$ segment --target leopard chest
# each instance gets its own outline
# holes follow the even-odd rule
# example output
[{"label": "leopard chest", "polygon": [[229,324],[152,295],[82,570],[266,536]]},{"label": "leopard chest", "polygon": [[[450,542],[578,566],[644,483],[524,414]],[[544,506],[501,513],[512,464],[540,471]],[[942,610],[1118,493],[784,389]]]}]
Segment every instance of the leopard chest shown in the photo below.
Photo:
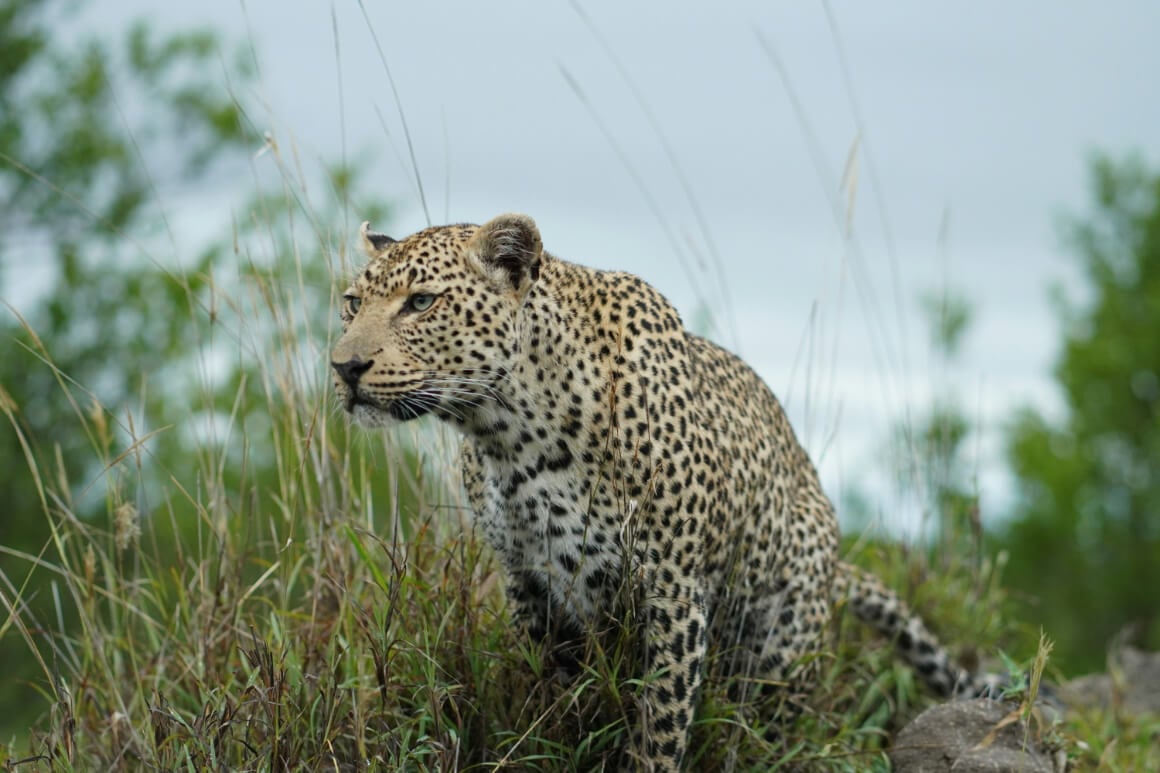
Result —
[{"label": "leopard chest", "polygon": [[553,604],[579,620],[592,620],[605,612],[621,565],[620,517],[611,499],[604,494],[602,484],[577,461],[554,469],[536,462],[541,457],[531,453],[521,458],[500,460],[486,456],[481,457],[482,501],[473,502],[477,524],[501,558],[510,576],[531,578],[549,593]]}]

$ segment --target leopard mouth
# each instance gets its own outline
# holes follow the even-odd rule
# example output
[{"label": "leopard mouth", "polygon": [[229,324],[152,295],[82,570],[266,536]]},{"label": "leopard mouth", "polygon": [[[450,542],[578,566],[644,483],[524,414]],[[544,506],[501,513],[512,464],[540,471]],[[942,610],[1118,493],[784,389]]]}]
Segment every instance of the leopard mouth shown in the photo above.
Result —
[{"label": "leopard mouth", "polygon": [[385,401],[373,399],[363,394],[357,389],[351,389],[344,400],[344,408],[348,414],[357,415],[359,407],[374,413],[383,414],[400,421],[407,421],[418,418],[432,411],[437,406],[437,400],[434,395],[423,390],[417,390]]},{"label": "leopard mouth", "polygon": [[406,421],[420,417],[428,413],[434,408],[436,403],[434,398],[424,393],[416,393],[398,398],[389,402],[386,406],[386,412],[395,419]]}]

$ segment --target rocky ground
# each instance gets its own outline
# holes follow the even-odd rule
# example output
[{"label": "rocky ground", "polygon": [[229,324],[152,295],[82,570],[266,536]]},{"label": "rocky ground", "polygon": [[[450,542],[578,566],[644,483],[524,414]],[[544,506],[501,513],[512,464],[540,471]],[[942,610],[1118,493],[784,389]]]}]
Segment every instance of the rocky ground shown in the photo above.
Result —
[{"label": "rocky ground", "polygon": [[922,713],[898,734],[890,756],[896,773],[1063,773],[1067,768],[1067,751],[1053,742],[1048,730],[1057,713],[1095,707],[1114,708],[1134,714],[1160,713],[1160,655],[1122,645],[1112,654],[1108,672],[1080,677],[1055,688],[1059,706],[1045,705],[1026,710],[1018,704],[984,699],[952,702],[933,707]]}]

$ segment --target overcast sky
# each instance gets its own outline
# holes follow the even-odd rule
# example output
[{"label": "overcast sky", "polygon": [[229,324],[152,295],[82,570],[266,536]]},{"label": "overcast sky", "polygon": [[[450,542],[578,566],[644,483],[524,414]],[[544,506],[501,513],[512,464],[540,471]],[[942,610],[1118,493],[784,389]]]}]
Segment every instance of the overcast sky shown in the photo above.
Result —
[{"label": "overcast sky", "polygon": [[[869,486],[880,508],[895,510],[897,493],[873,470],[889,426],[907,410],[918,412],[951,381],[982,436],[974,449],[986,512],[995,516],[1011,490],[1003,479],[998,429],[1016,405],[1058,406],[1048,373],[1060,338],[1047,298],[1049,283],[1074,275],[1055,228],[1060,214],[1084,211],[1089,154],[1140,152],[1154,162],[1160,157],[1160,2],[817,2],[366,2],[299,2],[204,0],[194,3],[100,0],[91,4],[92,25],[114,32],[142,14],[166,26],[209,22],[237,40],[252,39],[261,63],[260,94],[269,111],[259,117],[284,147],[294,142],[306,156],[365,158],[396,214],[383,228],[400,236],[427,225],[382,54],[398,89],[432,222],[485,220],[503,211],[524,211],[538,220],[547,250],[576,262],[635,271],[668,293],[691,321],[704,301],[721,323],[713,336],[743,354],[782,397],[832,489],[857,481]],[[947,282],[966,293],[977,313],[961,363],[948,373],[934,367],[916,297]],[[197,205],[225,206],[216,191]],[[882,513],[895,526],[902,514]]]}]

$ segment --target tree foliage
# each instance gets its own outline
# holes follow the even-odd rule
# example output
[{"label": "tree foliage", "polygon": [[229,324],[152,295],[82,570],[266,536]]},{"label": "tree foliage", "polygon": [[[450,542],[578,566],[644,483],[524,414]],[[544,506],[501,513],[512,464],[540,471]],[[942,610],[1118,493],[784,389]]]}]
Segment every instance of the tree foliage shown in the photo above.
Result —
[{"label": "tree foliage", "polygon": [[[52,0],[0,0],[0,294],[8,308],[0,317],[0,405],[9,425],[0,431],[0,488],[7,498],[0,522],[0,656],[8,666],[0,688],[0,743],[28,728],[31,716],[44,710],[50,676],[77,668],[65,658],[76,601],[60,594],[50,565],[66,552],[53,525],[69,518],[111,527],[127,540],[141,529],[161,564],[186,560],[183,545],[200,538],[205,510],[197,500],[209,489],[245,499],[244,507],[299,519],[315,515],[294,510],[298,485],[276,462],[295,433],[273,426],[266,407],[281,388],[262,368],[269,356],[300,359],[293,364],[315,388],[323,383],[325,336],[332,323],[332,253],[349,235],[338,231],[355,196],[360,216],[384,218],[384,206],[360,192],[357,171],[334,165],[311,177],[283,163],[277,143],[254,126],[242,96],[253,79],[245,56],[231,56],[214,31],[199,30],[161,36],[139,23],[117,40],[70,34],[67,45],[58,34],[63,9]],[[264,186],[248,201],[213,212],[221,225],[194,244],[184,244],[169,201],[195,200],[210,180],[235,178],[251,164]],[[293,308],[278,307],[284,287],[295,287]],[[133,570],[132,553],[124,553],[125,571]],[[383,483],[380,502],[392,499]],[[323,192],[311,198],[308,182]]]},{"label": "tree foliage", "polygon": [[[918,300],[930,338],[930,369],[936,397],[896,422],[876,459],[880,471],[894,480],[896,490],[903,493],[900,502],[922,514],[922,536],[930,538],[930,553],[946,571],[949,562],[975,567],[981,546],[981,528],[976,470],[968,452],[974,428],[965,413],[957,379],[953,373],[974,312],[970,301],[956,289],[946,286],[921,293]],[[867,494],[852,487],[842,491],[842,513],[855,534],[872,522],[874,509]]]},{"label": "tree foliage", "polygon": [[1056,295],[1064,340],[1054,372],[1065,410],[1058,417],[1030,407],[1021,411],[1010,429],[1008,456],[1018,482],[1018,504],[1000,539],[1011,551],[1009,582],[1029,595],[1023,612],[1057,639],[1059,663],[1069,669],[1097,668],[1103,665],[1107,644],[1123,628],[1133,625],[1152,646],[1160,645],[1160,237],[1160,173],[1133,159],[1118,163],[1103,158],[1093,164],[1093,204],[1091,212],[1068,223],[1066,233],[1088,286],[1079,301]]},{"label": "tree foliage", "polygon": [[[47,620],[57,616],[45,577],[25,555],[44,556],[50,535],[44,502],[30,468],[73,481],[67,492],[81,498],[80,511],[92,517],[107,508],[95,445],[124,446],[122,427],[150,413],[138,400],[149,378],[190,350],[191,327],[181,322],[189,300],[205,290],[207,275],[158,264],[141,241],[163,224],[165,215],[155,204],[158,186],[185,186],[196,182],[212,165],[241,157],[240,151],[253,144],[253,136],[235,100],[217,84],[220,69],[217,39],[206,31],[159,37],[140,24],[118,42],[80,36],[65,46],[53,36],[66,10],[49,1],[0,0],[0,252],[4,257],[0,288],[10,311],[0,318],[0,334],[5,354],[0,360],[0,389],[13,426],[0,434],[0,490],[5,491],[7,515],[0,520],[0,572],[8,582],[0,591],[11,604],[18,597]],[[17,668],[0,688],[0,716],[13,720],[27,716],[35,670],[25,644],[15,636],[9,609],[0,610],[0,657]],[[99,420],[85,431],[77,413]],[[104,440],[93,433],[98,424],[107,431]]]}]

